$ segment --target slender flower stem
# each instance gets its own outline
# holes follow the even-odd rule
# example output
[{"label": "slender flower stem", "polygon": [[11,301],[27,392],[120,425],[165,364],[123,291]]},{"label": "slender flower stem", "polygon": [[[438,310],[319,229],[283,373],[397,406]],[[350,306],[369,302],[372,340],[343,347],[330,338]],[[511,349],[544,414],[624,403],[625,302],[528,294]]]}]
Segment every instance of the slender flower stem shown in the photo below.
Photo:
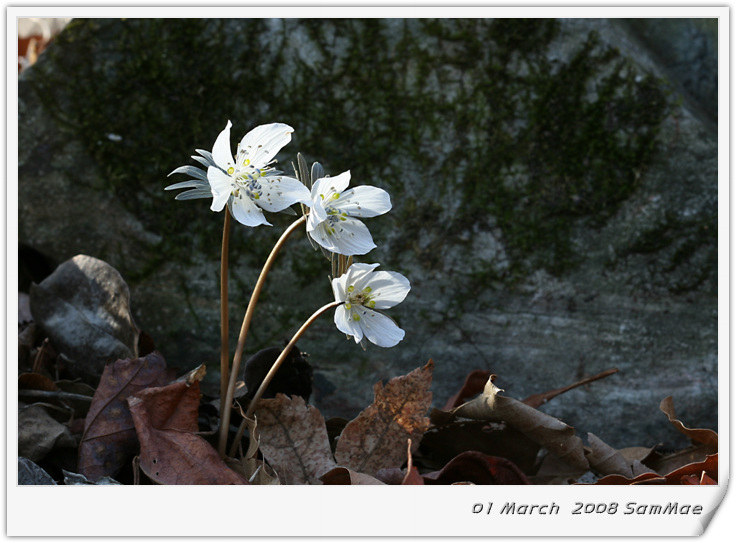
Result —
[{"label": "slender flower stem", "polygon": [[229,325],[228,321],[229,317],[228,304],[228,254],[231,216],[229,210],[225,214],[225,218],[223,231],[221,257],[221,283],[220,287],[221,301],[221,386],[220,399],[225,398],[229,379]]},{"label": "slender flower stem", "polygon": [[249,301],[241,328],[229,378],[229,382],[224,400],[221,404],[221,422],[218,449],[221,456],[225,455],[232,406],[236,382],[243,353],[243,349],[256,304],[266,278],[280,250],[292,233],[306,221],[306,216],[302,216],[293,223],[285,230],[273,248],[261,272]]},{"label": "slender flower stem", "polygon": [[259,387],[250,403],[244,419],[241,424],[230,452],[230,456],[234,457],[237,452],[237,448],[246,426],[246,419],[251,419],[258,402],[283,362],[291,351],[294,346],[308,328],[320,315],[329,310],[340,305],[345,302],[339,301],[334,301],[323,306],[310,316],[299,329],[286,346],[272,366]]}]

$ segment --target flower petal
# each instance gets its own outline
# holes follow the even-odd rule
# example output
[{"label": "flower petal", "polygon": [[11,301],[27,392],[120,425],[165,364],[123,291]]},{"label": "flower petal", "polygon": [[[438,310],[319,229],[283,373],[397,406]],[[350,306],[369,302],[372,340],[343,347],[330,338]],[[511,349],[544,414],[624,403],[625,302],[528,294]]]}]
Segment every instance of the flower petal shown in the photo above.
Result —
[{"label": "flower petal", "polygon": [[257,204],[268,211],[275,212],[279,212],[296,203],[312,204],[309,189],[302,183],[298,180],[294,178],[277,176],[267,176],[258,179],[263,188],[263,193]]},{"label": "flower petal", "polygon": [[313,185],[311,193],[313,201],[323,201],[325,205],[329,204],[329,198],[331,198],[333,194],[342,192],[348,187],[350,179],[350,171],[346,171],[334,177],[324,177],[316,180]]},{"label": "flower petal", "polygon": [[336,308],[334,319],[335,324],[340,331],[353,337],[357,344],[363,337],[363,332],[358,322],[352,319],[352,311],[347,309],[344,305],[341,305]]},{"label": "flower petal", "polygon": [[328,222],[322,222],[315,230],[311,232],[312,238],[319,244],[330,251],[345,255],[362,255],[367,253],[376,247],[368,228],[361,222],[355,219],[348,218],[340,222],[333,228],[330,227]]},{"label": "flower petal", "polygon": [[261,125],[248,132],[242,139],[238,148],[238,160],[241,164],[243,159],[249,159],[252,166],[259,168],[266,166],[276,155],[283,147],[291,141],[291,134],[295,131],[291,126],[281,123],[272,123],[265,125]]},{"label": "flower petal", "polygon": [[361,317],[358,322],[363,333],[368,340],[381,347],[392,347],[399,343],[405,336],[405,331],[399,328],[392,319],[380,313],[364,307],[361,307],[355,311]]},{"label": "flower petal", "polygon": [[230,205],[230,209],[233,216],[239,223],[252,227],[260,225],[271,225],[265,218],[263,212],[250,197],[244,196],[242,193],[238,196],[233,198]]},{"label": "flower petal", "polygon": [[[344,276],[349,283],[353,285],[367,283],[368,279],[371,275],[371,272],[381,264],[375,263],[371,264],[363,263],[353,263],[348,269],[348,270]],[[362,289],[362,286],[358,287]]]},{"label": "flower petal", "polygon": [[229,167],[234,166],[234,160],[231,149],[230,134],[230,130],[232,123],[228,120],[226,127],[218,136],[213,147],[212,155],[214,162],[224,170],[227,171]]},{"label": "flower petal", "polygon": [[341,211],[345,212],[354,217],[374,217],[388,212],[392,206],[389,194],[385,190],[370,186],[358,186],[349,191],[345,191],[338,200],[335,201],[334,206]]},{"label": "flower petal", "polygon": [[312,232],[317,229],[320,224],[328,217],[324,209],[320,204],[315,204],[313,200],[309,213],[307,217],[307,223],[306,227],[308,232]]},{"label": "flower petal", "polygon": [[208,167],[207,176],[213,196],[213,201],[211,205],[211,210],[219,212],[223,209],[229,198],[232,191],[232,179],[220,169],[216,167]]},{"label": "flower petal", "polygon": [[335,300],[339,302],[343,302],[347,301],[347,294],[346,290],[347,286],[348,274],[343,274],[342,276],[332,279],[331,283]]},{"label": "flower petal", "polygon": [[[379,271],[370,275],[368,284],[371,288],[371,292],[376,309],[387,309],[401,302],[405,299],[411,288],[408,279],[397,272]],[[356,283],[356,289],[360,287]]]}]

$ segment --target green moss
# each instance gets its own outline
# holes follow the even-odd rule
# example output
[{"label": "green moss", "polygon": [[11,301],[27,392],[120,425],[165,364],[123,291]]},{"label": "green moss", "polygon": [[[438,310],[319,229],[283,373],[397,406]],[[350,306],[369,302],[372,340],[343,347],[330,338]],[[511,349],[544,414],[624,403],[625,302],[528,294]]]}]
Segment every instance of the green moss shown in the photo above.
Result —
[{"label": "green moss", "polygon": [[[429,270],[440,265],[438,252],[415,243],[422,231],[431,230],[440,243],[457,242],[473,226],[487,227],[491,216],[501,230],[511,266],[500,280],[512,283],[538,267],[561,275],[581,260],[570,242],[571,224],[601,225],[632,194],[657,145],[658,127],[672,107],[665,83],[633,69],[627,60],[591,33],[567,62],[555,58],[551,48],[561,29],[558,21],[550,19],[355,20],[313,19],[286,22],[283,32],[272,31],[270,43],[257,37],[265,22],[258,20],[75,20],[46,53],[52,62],[40,63],[32,74],[38,94],[71,137],[81,141],[104,177],[96,188],[114,193],[161,241],[145,269],[121,269],[131,283],[153,274],[164,260],[191,263],[194,255],[217,261],[222,217],[207,211],[207,200],[178,202],[162,188],[174,180],[165,176],[199,148],[209,149],[229,118],[237,135],[263,122],[283,121],[296,127],[295,142],[284,150],[292,156],[299,150],[334,174],[350,168],[354,181],[388,188],[396,205],[394,214],[375,222],[374,237],[386,236],[390,227],[403,229],[387,254],[412,251]],[[243,229],[234,230],[231,258],[244,257],[258,268],[288,217],[274,217],[277,232]],[[305,248],[304,255],[290,264],[295,271],[311,275],[323,264],[321,255]],[[301,58],[295,49],[283,52],[297,30],[317,45],[314,58]],[[447,198],[463,208],[453,222],[440,222]],[[405,176],[423,183],[420,188],[407,186]]]},{"label": "green moss", "polygon": [[618,251],[615,257],[608,264],[608,269],[614,269],[621,263],[631,258],[646,258],[652,285],[668,290],[674,294],[689,292],[699,287],[709,280],[713,282],[713,289],[715,291],[717,267],[717,231],[712,216],[698,215],[691,218],[683,218],[671,211],[665,213],[664,217],[650,228],[639,233],[629,244]]}]

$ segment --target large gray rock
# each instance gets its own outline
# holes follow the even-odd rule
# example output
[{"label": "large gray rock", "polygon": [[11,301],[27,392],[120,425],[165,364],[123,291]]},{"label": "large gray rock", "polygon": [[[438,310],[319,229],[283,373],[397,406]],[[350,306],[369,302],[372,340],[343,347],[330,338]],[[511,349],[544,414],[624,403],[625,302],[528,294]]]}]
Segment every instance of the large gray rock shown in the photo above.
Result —
[{"label": "large gray rock", "polygon": [[[258,124],[283,121],[295,127],[294,140],[278,156],[286,170],[299,151],[334,175],[350,168],[354,184],[373,184],[391,192],[394,210],[367,222],[379,247],[362,259],[405,274],[413,284],[408,300],[390,311],[407,333],[396,348],[362,350],[338,332],[327,315],[316,322],[299,345],[315,367],[315,404],[327,415],[353,416],[371,402],[373,382],[407,372],[435,359],[433,391],[438,406],[457,390],[470,369],[490,369],[508,394],[520,399],[617,366],[619,374],[556,398],[542,409],[616,446],[684,443],[657,408],[663,397],[673,395],[678,417],[690,426],[717,426],[717,143],[708,91],[692,86],[704,69],[712,80],[713,32],[699,22],[707,61],[692,66],[649,49],[642,30],[623,20],[173,20],[73,20],[19,83],[20,243],[57,263],[82,252],[113,264],[128,282],[136,324],[153,337],[169,363],[187,369],[205,361],[211,378],[219,365],[219,248],[223,216],[209,211],[209,200],[177,202],[162,188],[178,179],[165,177],[198,148],[209,149],[229,118],[236,139]],[[246,350],[250,353],[288,338],[311,312],[331,299],[328,264],[299,233],[279,257],[260,302]],[[250,290],[272,244],[292,218],[276,215],[273,228],[234,228],[231,243],[231,325],[233,344]]]}]

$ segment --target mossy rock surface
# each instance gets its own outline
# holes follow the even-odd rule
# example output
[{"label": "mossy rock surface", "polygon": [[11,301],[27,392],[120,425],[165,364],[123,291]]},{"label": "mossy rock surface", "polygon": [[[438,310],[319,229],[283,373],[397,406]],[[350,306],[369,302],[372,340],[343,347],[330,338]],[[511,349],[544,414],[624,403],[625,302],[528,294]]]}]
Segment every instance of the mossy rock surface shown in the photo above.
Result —
[{"label": "mossy rock surface", "polygon": [[[544,409],[618,447],[678,441],[656,406],[670,394],[688,426],[717,424],[717,145],[708,90],[693,85],[694,73],[712,75],[710,57],[689,71],[659,50],[646,49],[648,30],[627,21],[534,19],[362,20],[74,20],[20,80],[20,241],[26,254],[38,252],[57,264],[81,252],[108,261],[130,284],[134,315],[172,365],[187,369],[204,362],[216,376],[219,347],[218,268],[223,215],[210,212],[208,200],[177,202],[163,187],[178,180],[166,176],[198,149],[209,149],[229,118],[236,139],[258,124],[283,121],[295,127],[294,139],[277,157],[288,172],[298,150],[334,175],[349,169],[354,182],[388,189],[395,208],[368,223],[378,248],[360,260],[404,273],[412,282],[412,293],[392,314],[408,334],[397,348],[362,350],[337,332],[328,316],[317,322],[300,345],[315,367],[315,403],[328,415],[353,416],[371,401],[373,383],[436,360],[434,391],[438,405],[454,393],[472,368],[492,369],[509,395],[521,398],[615,366],[618,375],[555,400]],[[282,343],[312,311],[331,298],[328,263],[298,234],[281,255],[261,299],[247,351]],[[276,214],[273,228],[234,228],[231,244],[231,328],[234,341],[251,288],[272,244],[293,218]],[[689,35],[697,34],[711,55],[712,25],[683,21]]]}]

